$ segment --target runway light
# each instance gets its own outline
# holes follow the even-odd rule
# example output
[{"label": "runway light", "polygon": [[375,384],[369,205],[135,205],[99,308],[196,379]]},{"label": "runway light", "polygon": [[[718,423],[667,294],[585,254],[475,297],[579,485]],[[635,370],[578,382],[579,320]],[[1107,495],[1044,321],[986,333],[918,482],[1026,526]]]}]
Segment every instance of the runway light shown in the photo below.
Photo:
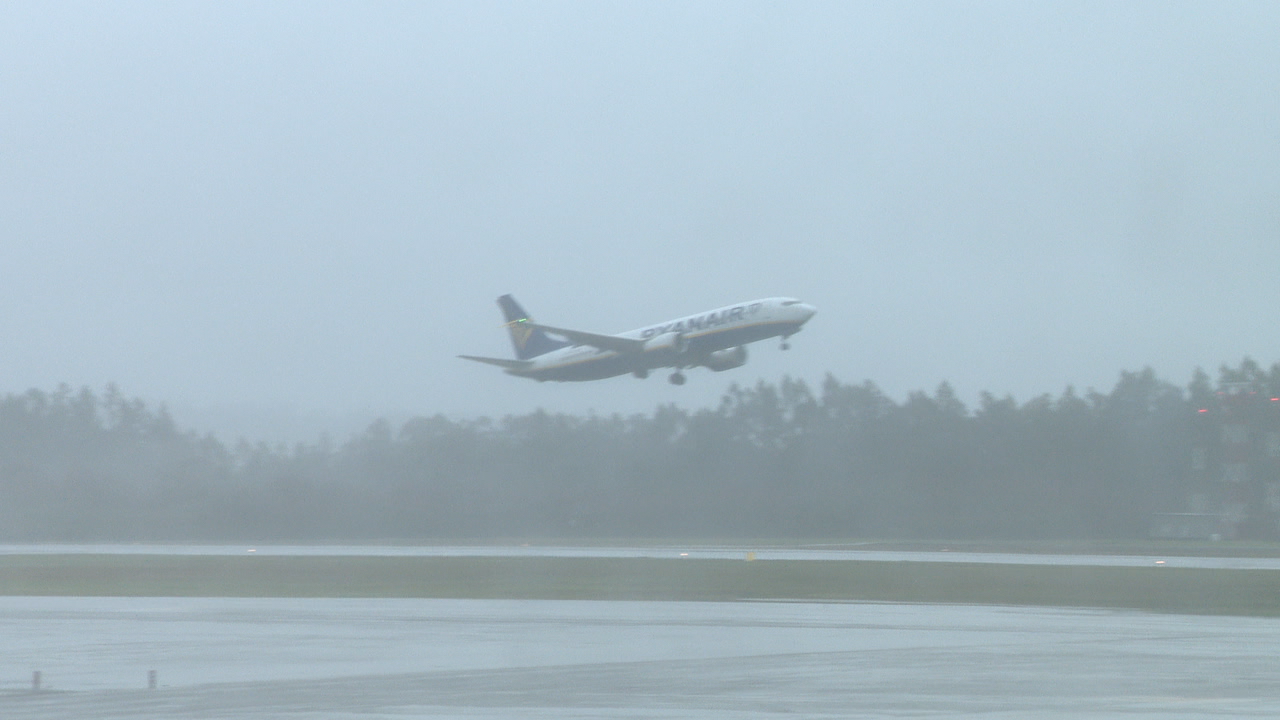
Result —
[{"label": "runway light", "polygon": [[1207,413],[1208,411],[1208,409],[1206,408],[1202,408],[1197,411],[1200,413]]},{"label": "runway light", "polygon": [[688,555],[688,553],[687,552],[684,552],[680,553],[681,558],[682,557],[687,557]]},{"label": "runway light", "polygon": [[249,553],[255,553],[257,549],[251,548],[246,551]]},{"label": "runway light", "polygon": [[1163,565],[1167,562],[1163,560],[1158,560],[1154,562],[1157,565]]}]

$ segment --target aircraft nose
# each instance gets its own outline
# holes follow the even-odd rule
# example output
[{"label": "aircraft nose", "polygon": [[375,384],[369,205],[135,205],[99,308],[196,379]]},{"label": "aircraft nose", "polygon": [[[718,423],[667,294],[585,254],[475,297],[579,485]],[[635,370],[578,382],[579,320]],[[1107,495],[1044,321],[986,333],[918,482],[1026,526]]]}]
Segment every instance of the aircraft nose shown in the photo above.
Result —
[{"label": "aircraft nose", "polygon": [[807,303],[800,303],[795,307],[803,313],[804,317],[803,322],[807,322],[817,311],[816,307]]}]

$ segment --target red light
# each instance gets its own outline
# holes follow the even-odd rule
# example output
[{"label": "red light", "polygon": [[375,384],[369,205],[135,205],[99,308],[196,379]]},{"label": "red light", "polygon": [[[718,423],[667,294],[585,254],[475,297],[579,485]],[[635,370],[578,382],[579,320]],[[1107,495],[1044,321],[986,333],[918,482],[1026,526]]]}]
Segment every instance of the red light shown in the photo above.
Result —
[{"label": "red light", "polygon": [[1197,411],[1200,413],[1207,413],[1208,411],[1208,409],[1206,408],[1202,408]]},{"label": "red light", "polygon": [[1280,397],[1274,397],[1270,398],[1271,403],[1272,402],[1280,402]]}]

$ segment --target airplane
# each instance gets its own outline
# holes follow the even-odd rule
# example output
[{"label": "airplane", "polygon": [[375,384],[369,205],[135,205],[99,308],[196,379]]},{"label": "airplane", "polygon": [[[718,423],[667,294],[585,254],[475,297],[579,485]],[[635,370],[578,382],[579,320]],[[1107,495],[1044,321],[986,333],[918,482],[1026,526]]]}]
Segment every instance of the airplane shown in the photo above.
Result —
[{"label": "airplane", "polygon": [[790,349],[788,341],[816,312],[816,307],[788,297],[765,298],[727,306],[614,335],[604,335],[536,323],[510,294],[497,298],[515,349],[516,360],[459,354],[460,358],[502,367],[508,374],[540,381],[589,381],[629,374],[644,380],[652,370],[667,367],[675,369],[668,379],[673,385],[685,384],[684,368],[703,367],[718,372],[742,366],[747,360],[746,344],[773,337],[780,337],[782,350]]}]

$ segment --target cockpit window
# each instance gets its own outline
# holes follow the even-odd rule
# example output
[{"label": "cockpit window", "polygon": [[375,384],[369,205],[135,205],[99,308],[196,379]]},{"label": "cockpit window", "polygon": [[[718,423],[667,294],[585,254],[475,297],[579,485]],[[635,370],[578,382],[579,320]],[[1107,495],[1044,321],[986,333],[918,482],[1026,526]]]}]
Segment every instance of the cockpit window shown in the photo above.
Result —
[{"label": "cockpit window", "polygon": [[781,305],[786,306],[798,304],[801,301],[792,299],[793,300],[786,300],[782,301]]}]

